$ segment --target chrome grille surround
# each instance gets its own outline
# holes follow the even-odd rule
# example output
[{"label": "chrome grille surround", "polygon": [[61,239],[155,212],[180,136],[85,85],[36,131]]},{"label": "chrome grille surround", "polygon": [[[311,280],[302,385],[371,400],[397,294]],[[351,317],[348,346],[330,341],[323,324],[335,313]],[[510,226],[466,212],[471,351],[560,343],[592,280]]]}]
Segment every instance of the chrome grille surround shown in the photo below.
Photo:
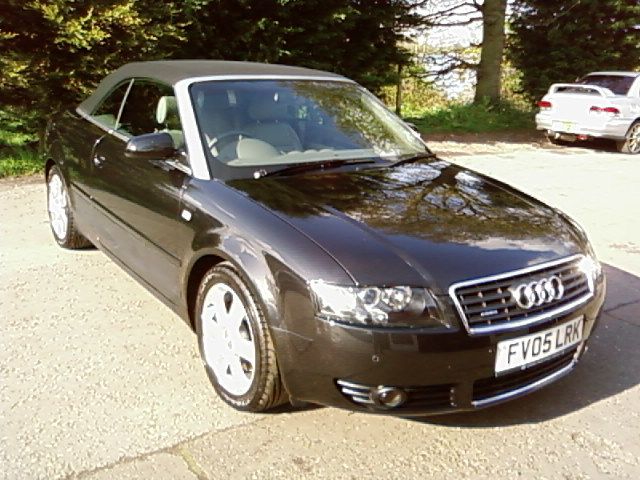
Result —
[{"label": "chrome grille surround", "polygon": [[[495,334],[538,324],[576,309],[590,300],[594,295],[594,286],[593,279],[578,267],[586,257],[580,254],[553,261],[539,264],[510,272],[454,283],[449,287],[449,294],[464,325],[468,332],[473,335]],[[510,289],[523,282],[531,282],[550,275],[558,275],[567,282],[563,298],[526,310],[519,308],[511,296]]]}]

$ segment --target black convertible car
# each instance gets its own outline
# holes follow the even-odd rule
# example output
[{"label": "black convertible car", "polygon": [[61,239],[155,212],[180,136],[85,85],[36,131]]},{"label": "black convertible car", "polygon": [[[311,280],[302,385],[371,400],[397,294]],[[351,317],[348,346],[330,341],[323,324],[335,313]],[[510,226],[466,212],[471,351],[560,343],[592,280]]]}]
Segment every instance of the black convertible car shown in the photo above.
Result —
[{"label": "black convertible car", "polygon": [[218,394],[234,408],[258,412],[286,402],[304,401],[355,409],[404,415],[441,413],[485,407],[522,395],[560,378],[574,368],[595,325],[605,294],[604,276],[583,231],[565,215],[504,184],[437,158],[414,132],[366,90],[347,78],[315,70],[265,64],[207,61],[162,61],[127,64],[105,78],[95,92],[75,109],[53,120],[46,140],[48,207],[53,237],[63,248],[97,246],[175,311],[196,331],[205,368]]}]

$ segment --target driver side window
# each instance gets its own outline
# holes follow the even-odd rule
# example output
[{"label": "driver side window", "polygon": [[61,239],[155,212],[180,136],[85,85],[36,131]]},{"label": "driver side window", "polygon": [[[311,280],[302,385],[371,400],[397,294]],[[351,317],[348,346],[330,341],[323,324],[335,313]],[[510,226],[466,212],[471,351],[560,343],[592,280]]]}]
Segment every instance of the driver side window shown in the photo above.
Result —
[{"label": "driver side window", "polygon": [[185,144],[176,100],[173,89],[169,86],[142,80],[136,80],[133,85],[125,103],[121,118],[119,131],[125,134],[133,136],[157,132],[168,132],[173,139],[176,148],[182,148]]},{"label": "driver side window", "polygon": [[129,79],[114,89],[100,104],[91,115],[93,119],[108,129],[116,129],[117,118],[125,95],[128,89],[130,83]]}]

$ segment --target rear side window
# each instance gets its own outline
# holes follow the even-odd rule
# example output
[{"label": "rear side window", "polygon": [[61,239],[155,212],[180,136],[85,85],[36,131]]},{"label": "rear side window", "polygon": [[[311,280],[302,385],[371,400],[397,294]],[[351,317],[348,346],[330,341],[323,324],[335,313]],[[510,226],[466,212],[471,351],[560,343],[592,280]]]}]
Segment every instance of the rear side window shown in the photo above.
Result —
[{"label": "rear side window", "polygon": [[615,95],[627,95],[635,79],[634,77],[617,75],[587,75],[576,83],[583,84],[594,85],[611,90]]},{"label": "rear side window", "polygon": [[[136,80],[133,85],[125,103],[120,123],[120,131],[128,134],[134,136],[160,131],[167,127],[165,118],[158,118],[157,112],[162,98],[166,97],[171,99],[171,104],[173,107],[175,97],[171,87],[164,85],[147,81],[140,81]],[[179,120],[173,118],[167,123],[172,123],[171,127],[175,127],[179,130]],[[167,99],[161,101],[167,103]]]},{"label": "rear side window", "polygon": [[110,129],[115,129],[117,120],[121,105],[130,83],[129,80],[110,92],[100,104],[96,110],[92,113],[91,117],[104,126]]}]

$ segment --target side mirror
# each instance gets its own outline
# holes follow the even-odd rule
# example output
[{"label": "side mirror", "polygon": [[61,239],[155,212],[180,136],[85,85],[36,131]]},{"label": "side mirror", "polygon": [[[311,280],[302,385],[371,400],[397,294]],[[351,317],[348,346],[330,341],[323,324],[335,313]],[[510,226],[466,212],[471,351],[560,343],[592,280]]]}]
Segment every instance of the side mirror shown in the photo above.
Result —
[{"label": "side mirror", "polygon": [[173,140],[170,134],[166,132],[153,133],[145,134],[133,137],[127,142],[125,149],[125,156],[129,158],[155,160],[175,157],[177,153]]}]

